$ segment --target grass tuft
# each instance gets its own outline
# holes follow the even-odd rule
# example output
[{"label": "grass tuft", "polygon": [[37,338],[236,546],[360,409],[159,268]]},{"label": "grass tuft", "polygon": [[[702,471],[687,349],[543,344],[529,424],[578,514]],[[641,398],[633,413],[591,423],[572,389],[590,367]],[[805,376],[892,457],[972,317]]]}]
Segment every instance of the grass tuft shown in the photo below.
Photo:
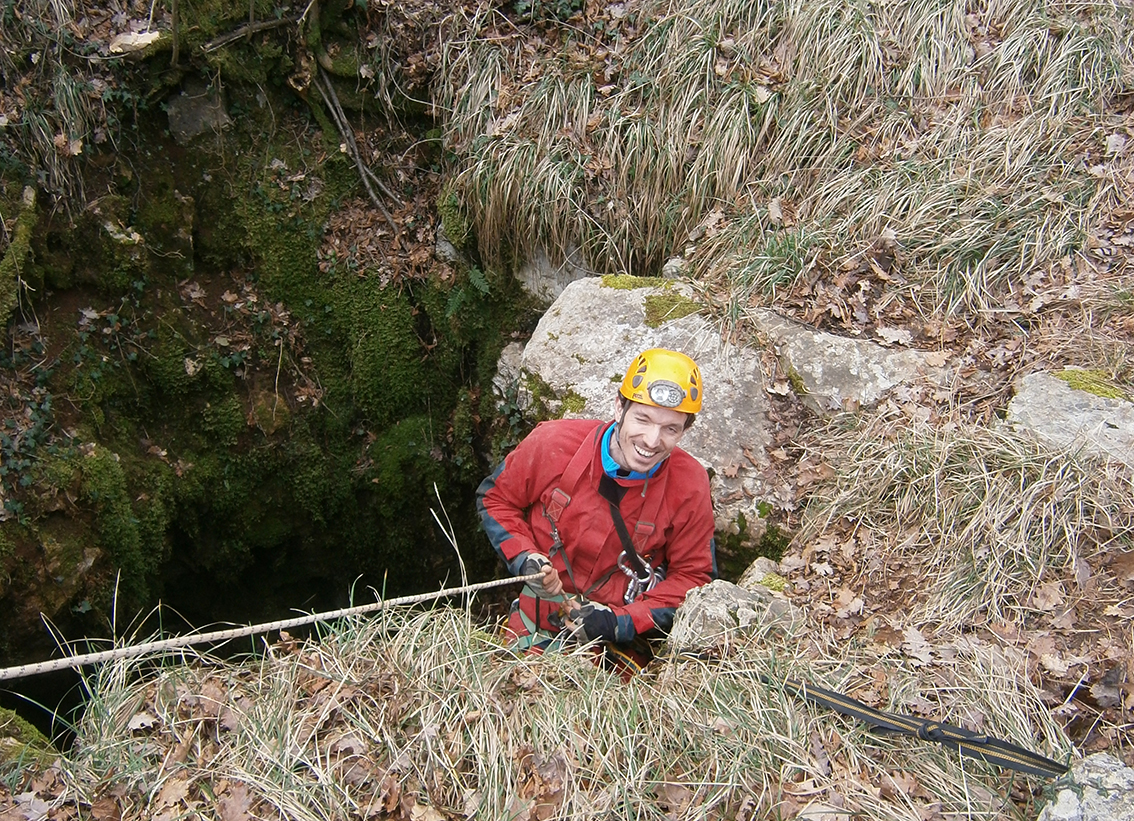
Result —
[{"label": "grass tuft", "polygon": [[930,581],[906,593],[922,598],[911,615],[914,623],[934,622],[953,630],[1002,621],[1019,623],[1036,610],[1040,585],[1074,579],[1083,562],[1109,547],[1129,543],[1134,536],[1134,514],[1121,501],[1134,495],[1134,479],[1117,465],[1101,464],[1080,454],[1057,452],[1008,430],[958,426],[950,430],[875,422],[844,430],[831,429],[816,447],[838,463],[838,478],[812,500],[800,539],[805,543],[839,519],[886,541],[891,563]]}]

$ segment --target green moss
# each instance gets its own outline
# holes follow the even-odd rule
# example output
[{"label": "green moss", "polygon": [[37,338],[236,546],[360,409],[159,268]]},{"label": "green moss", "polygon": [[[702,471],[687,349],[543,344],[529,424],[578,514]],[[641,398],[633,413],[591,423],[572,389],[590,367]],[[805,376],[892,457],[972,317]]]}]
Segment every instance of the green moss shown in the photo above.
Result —
[{"label": "green moss", "polygon": [[582,396],[573,390],[569,389],[562,398],[561,413],[564,414],[568,413],[581,414],[585,408],[586,404],[586,399]]},{"label": "green moss", "polygon": [[1134,401],[1130,393],[1112,381],[1106,372],[1098,370],[1071,368],[1066,368],[1062,371],[1051,374],[1066,382],[1072,389],[1084,391],[1101,397],[1129,401]]},{"label": "green moss", "polygon": [[521,378],[525,390],[531,401],[526,413],[528,417],[537,422],[555,418],[555,414],[551,412],[550,405],[558,398],[553,388],[537,374],[525,371]]},{"label": "green moss", "polygon": [[0,262],[0,323],[5,323],[18,302],[20,282],[26,279],[33,232],[38,222],[35,189],[29,187],[24,190],[21,210],[11,237],[9,245]]},{"label": "green moss", "polygon": [[239,436],[247,427],[244,409],[239,399],[231,394],[212,402],[207,402],[202,411],[202,428],[212,441],[223,447],[230,447],[236,444]]},{"label": "green moss", "polygon": [[445,186],[438,197],[437,204],[438,214],[446,236],[456,249],[464,251],[471,236],[471,226],[454,186],[450,184]]},{"label": "green moss", "polygon": [[786,374],[789,382],[793,390],[797,396],[806,396],[809,392],[801,374],[793,368],[789,366]]},{"label": "green moss", "polygon": [[264,390],[255,392],[253,397],[252,416],[258,429],[267,435],[271,435],[287,428],[291,418],[291,412],[284,398],[273,392]]},{"label": "green moss", "polygon": [[652,328],[656,328],[667,322],[701,311],[704,306],[674,290],[668,289],[661,293],[647,295],[644,300],[645,316],[645,323]]},{"label": "green moss", "polygon": [[[141,360],[146,375],[163,395],[176,400],[188,397],[196,377],[190,375],[189,371],[193,366],[186,367],[186,360],[193,360],[193,349],[184,337],[166,323],[162,323],[156,330],[156,337],[150,351],[150,355]],[[170,310],[169,315],[176,316],[176,312]]]},{"label": "green moss", "polygon": [[758,583],[765,588],[778,592],[782,592],[786,586],[786,579],[775,573],[767,573],[760,579]]},{"label": "green moss", "polygon": [[602,287],[624,290],[631,290],[640,288],[661,287],[668,287],[672,285],[672,281],[662,277],[641,277],[629,275],[603,275],[602,280]]},{"label": "green moss", "polygon": [[[736,581],[757,558],[764,557],[779,562],[782,558],[784,553],[792,538],[774,523],[768,523],[759,539],[753,545],[747,518],[739,513],[737,521],[737,533],[717,532],[716,537],[718,562],[722,579]],[[765,586],[777,589],[762,581]]]},{"label": "green moss", "polygon": [[423,350],[416,332],[415,311],[408,291],[381,287],[378,278],[361,280],[354,276],[342,277],[335,287],[335,312],[343,315],[348,348],[351,387],[354,400],[372,425],[386,426],[398,418],[422,409],[432,390],[423,363]]},{"label": "green moss", "polygon": [[757,545],[755,558],[765,557],[777,562],[781,560],[792,539],[791,535],[775,524],[769,523],[763,535]]},{"label": "green moss", "polygon": [[0,708],[0,764],[5,772],[13,767],[26,768],[29,772],[48,765],[58,757],[59,753],[45,736],[31,724],[12,711],[5,708]]},{"label": "green moss", "polygon": [[148,561],[143,554],[139,522],[133,510],[125,475],[117,455],[105,447],[94,445],[81,461],[83,497],[93,506],[96,516],[96,529],[101,544],[110,554],[121,573],[120,588],[130,603],[136,605],[145,601],[148,593],[147,576],[157,563]]}]

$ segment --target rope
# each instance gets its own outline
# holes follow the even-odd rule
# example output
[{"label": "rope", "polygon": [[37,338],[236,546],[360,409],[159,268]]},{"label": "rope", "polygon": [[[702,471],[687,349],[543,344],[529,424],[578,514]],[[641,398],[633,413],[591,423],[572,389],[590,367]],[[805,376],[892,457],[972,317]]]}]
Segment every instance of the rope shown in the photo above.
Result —
[{"label": "rope", "polygon": [[396,606],[415,604],[450,596],[461,595],[542,578],[541,572],[528,575],[473,584],[458,588],[444,589],[437,592],[378,601],[374,603],[266,623],[204,633],[187,635],[141,644],[70,656],[63,658],[0,669],[0,681],[24,677],[106,661],[143,655],[200,644],[223,641],[335,619],[374,612]]}]

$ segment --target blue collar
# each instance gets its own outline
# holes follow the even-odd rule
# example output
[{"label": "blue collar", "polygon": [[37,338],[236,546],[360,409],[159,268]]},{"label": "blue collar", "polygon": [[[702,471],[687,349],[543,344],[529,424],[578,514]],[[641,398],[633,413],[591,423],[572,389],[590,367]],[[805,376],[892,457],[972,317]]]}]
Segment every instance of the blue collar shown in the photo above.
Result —
[{"label": "blue collar", "polygon": [[627,474],[614,458],[611,453],[611,443],[614,432],[619,428],[616,422],[608,428],[603,436],[601,444],[601,452],[604,472],[612,478],[622,480],[642,481],[653,476],[665,461],[660,462],[652,468],[647,473],[631,471]]}]

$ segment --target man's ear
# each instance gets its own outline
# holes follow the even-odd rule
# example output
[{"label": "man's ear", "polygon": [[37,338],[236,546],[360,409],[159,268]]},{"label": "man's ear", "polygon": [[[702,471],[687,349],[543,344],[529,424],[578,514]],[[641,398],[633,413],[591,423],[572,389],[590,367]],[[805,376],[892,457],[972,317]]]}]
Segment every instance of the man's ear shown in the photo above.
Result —
[{"label": "man's ear", "polygon": [[627,400],[618,392],[616,392],[614,400],[614,419],[619,422],[621,422],[625,406]]}]

